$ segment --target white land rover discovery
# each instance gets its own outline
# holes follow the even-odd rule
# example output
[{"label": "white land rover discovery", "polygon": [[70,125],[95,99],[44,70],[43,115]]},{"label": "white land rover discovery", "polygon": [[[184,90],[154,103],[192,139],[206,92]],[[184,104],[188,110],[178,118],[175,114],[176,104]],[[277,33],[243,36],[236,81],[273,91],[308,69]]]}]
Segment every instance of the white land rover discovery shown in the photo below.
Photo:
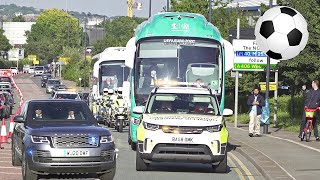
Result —
[{"label": "white land rover discovery", "polygon": [[224,109],[224,115],[220,113],[218,101],[215,94],[212,93],[210,89],[194,87],[159,87],[152,90],[147,103],[145,107],[138,106],[133,109],[134,112],[142,114],[137,132],[138,141],[136,155],[136,170],[139,171],[147,170],[148,166],[151,162],[184,162],[205,163],[212,164],[215,172],[224,173],[227,171],[227,151],[228,133],[223,115],[227,116],[233,114],[232,110],[228,109]]}]

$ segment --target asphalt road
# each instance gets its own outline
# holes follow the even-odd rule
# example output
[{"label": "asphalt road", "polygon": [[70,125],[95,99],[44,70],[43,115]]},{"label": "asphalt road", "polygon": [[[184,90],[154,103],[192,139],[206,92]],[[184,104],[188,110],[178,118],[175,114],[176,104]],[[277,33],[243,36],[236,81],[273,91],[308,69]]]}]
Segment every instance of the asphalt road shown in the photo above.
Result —
[{"label": "asphalt road", "polygon": [[[193,179],[209,180],[213,179],[234,180],[255,179],[260,180],[264,179],[260,173],[256,169],[256,168],[237,152],[230,149],[228,156],[228,172],[225,174],[219,174],[212,172],[211,165],[197,164],[167,163],[155,163],[151,164],[151,170],[143,172],[137,172],[135,169],[135,152],[131,150],[127,142],[128,130],[126,127],[123,133],[119,133],[112,129],[110,129],[115,141],[116,145],[119,150],[119,155],[117,161],[117,167],[115,180],[133,179],[142,180],[171,179],[195,180]],[[35,78],[28,74],[19,75],[16,79],[15,79],[23,94],[25,100],[37,98],[37,99],[49,97],[49,95],[45,94],[45,89],[40,87],[40,77]],[[0,180],[21,180],[21,167],[12,167],[11,162],[11,153],[10,144],[6,144],[4,149],[0,150]],[[80,179],[91,180],[98,178],[94,175],[90,175],[86,176],[80,175],[82,176],[49,176],[42,179]]]}]

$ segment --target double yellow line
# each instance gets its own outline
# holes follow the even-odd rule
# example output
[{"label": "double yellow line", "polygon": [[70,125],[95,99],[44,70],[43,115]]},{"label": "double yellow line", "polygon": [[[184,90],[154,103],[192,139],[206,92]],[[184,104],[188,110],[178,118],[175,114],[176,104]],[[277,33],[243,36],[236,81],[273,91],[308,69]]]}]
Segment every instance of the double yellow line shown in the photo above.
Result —
[{"label": "double yellow line", "polygon": [[[234,167],[235,172],[237,173],[240,179],[241,180],[245,180],[246,178],[244,177],[248,177],[249,180],[254,180],[254,177],[253,176],[249,170],[243,163],[243,162],[232,153],[230,152],[228,152],[228,154],[230,158],[228,160],[231,166]],[[245,174],[246,175],[244,175],[233,160],[235,160]]]}]

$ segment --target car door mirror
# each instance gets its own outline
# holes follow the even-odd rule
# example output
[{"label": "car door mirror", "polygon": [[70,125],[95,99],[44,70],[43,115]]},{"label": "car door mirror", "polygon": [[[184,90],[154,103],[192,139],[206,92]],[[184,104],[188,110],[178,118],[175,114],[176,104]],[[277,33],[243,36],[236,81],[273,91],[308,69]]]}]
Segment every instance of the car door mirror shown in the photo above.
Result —
[{"label": "car door mirror", "polygon": [[229,109],[224,109],[223,114],[223,116],[232,116],[233,114],[233,110]]},{"label": "car door mirror", "polygon": [[143,106],[137,106],[133,108],[133,113],[138,114],[142,114],[144,112],[144,108],[146,107]]},{"label": "car door mirror", "polygon": [[104,123],[103,118],[103,117],[99,115],[95,117],[97,121],[99,124],[103,124]]},{"label": "car door mirror", "polygon": [[14,118],[14,122],[19,123],[24,123],[24,119],[23,116],[15,116]]}]

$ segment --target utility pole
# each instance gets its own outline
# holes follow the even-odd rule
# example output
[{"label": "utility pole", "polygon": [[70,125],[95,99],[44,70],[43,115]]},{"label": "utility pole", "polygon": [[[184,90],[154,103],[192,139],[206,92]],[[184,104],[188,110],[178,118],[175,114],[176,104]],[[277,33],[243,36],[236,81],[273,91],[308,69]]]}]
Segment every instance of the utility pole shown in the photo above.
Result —
[{"label": "utility pole", "polygon": [[85,59],[84,66],[85,70],[84,75],[84,84],[83,82],[84,86],[84,90],[86,90],[86,68],[87,60],[86,55],[87,39],[87,17],[85,17],[84,28],[84,36],[85,34],[84,43],[84,51]]},{"label": "utility pole", "polygon": [[[270,58],[271,57],[267,56],[267,61],[266,76],[266,90],[265,99],[266,105],[269,109],[269,93],[270,71]],[[268,119],[264,125],[263,130],[263,134],[268,134],[268,121],[269,121]],[[272,7],[273,0],[269,0],[269,9],[273,8]]]},{"label": "utility pole", "polygon": [[167,12],[171,11],[170,10],[170,0],[167,0]]},{"label": "utility pole", "polygon": [[149,0],[149,19],[151,16],[152,3],[151,0]]},{"label": "utility pole", "polygon": [[212,9],[212,1],[214,0],[209,0],[209,12],[208,17],[209,15],[208,19],[211,24]]}]

